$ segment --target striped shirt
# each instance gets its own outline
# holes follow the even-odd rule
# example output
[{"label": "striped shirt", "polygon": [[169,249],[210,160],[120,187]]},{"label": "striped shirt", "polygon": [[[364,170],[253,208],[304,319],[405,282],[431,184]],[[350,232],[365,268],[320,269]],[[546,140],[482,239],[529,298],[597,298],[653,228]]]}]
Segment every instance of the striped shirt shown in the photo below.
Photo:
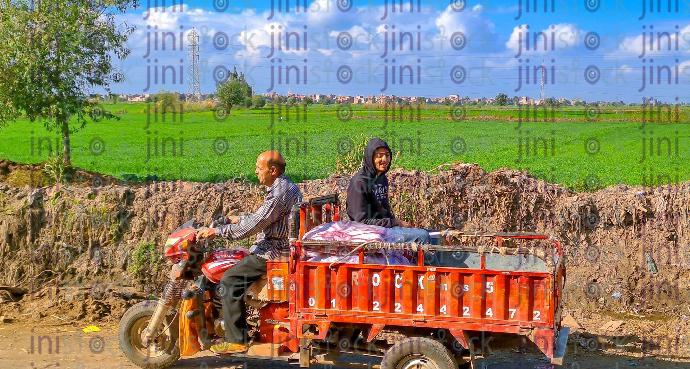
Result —
[{"label": "striped shirt", "polygon": [[269,188],[263,203],[257,211],[252,214],[242,217],[238,223],[220,226],[216,230],[219,235],[225,238],[233,240],[244,239],[257,233],[257,238],[250,250],[253,254],[268,260],[286,260],[289,256],[289,247],[288,240],[290,211],[294,205],[302,201],[302,195],[298,187],[285,176],[281,174]]}]

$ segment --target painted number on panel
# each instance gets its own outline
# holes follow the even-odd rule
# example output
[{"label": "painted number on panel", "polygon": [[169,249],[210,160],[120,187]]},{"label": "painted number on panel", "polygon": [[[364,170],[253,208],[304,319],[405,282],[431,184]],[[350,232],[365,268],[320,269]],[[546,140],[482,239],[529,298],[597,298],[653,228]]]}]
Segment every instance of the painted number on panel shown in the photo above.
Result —
[{"label": "painted number on panel", "polygon": [[510,317],[512,320],[515,317],[517,309],[509,309]]},{"label": "painted number on panel", "polygon": [[403,279],[401,274],[396,274],[395,277],[395,288],[402,288],[403,284],[403,282],[402,284]]},{"label": "painted number on panel", "polygon": [[336,299],[332,299],[331,302],[332,309],[333,308],[337,307],[336,306]]},{"label": "painted number on panel", "polygon": [[401,303],[395,303],[395,305],[394,312],[399,313],[401,312]]},{"label": "painted number on panel", "polygon": [[533,320],[538,321],[540,320],[540,311],[534,311],[533,314]]},{"label": "painted number on panel", "polygon": [[417,312],[424,312],[424,308],[422,304],[419,304],[417,307]]},{"label": "painted number on panel", "polygon": [[372,283],[375,287],[379,286],[381,282],[381,278],[379,274],[378,273],[374,273],[372,277]]},{"label": "painted number on panel", "polygon": [[464,308],[463,306],[463,316],[470,316],[470,307],[465,306]]},{"label": "painted number on panel", "polygon": [[308,300],[308,305],[310,306],[314,306],[315,304],[315,298],[311,297]]},{"label": "painted number on panel", "polygon": [[486,316],[489,317],[493,317],[493,313],[492,308],[488,308],[486,311]]},{"label": "painted number on panel", "polygon": [[443,314],[447,314],[447,309],[446,305],[442,305],[440,308],[440,313]]},{"label": "painted number on panel", "polygon": [[486,285],[486,292],[488,293],[492,293],[494,290],[494,282],[487,282]]},{"label": "painted number on panel", "polygon": [[380,303],[377,301],[373,301],[373,311],[380,311]]}]

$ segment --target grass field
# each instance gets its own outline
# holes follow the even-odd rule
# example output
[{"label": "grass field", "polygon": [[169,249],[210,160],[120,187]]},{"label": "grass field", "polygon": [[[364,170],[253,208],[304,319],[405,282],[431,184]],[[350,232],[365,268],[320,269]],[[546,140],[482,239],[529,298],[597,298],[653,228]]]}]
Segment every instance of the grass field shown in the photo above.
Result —
[{"label": "grass field", "polygon": [[[376,136],[386,139],[399,156],[395,164],[408,169],[431,170],[444,163],[460,162],[477,163],[488,171],[506,167],[526,170],[538,177],[578,190],[591,190],[616,183],[653,185],[690,180],[690,125],[686,109],[672,122],[641,123],[652,120],[629,108],[567,108],[551,111],[521,112],[515,108],[440,107],[396,110],[355,106],[351,108],[314,106],[307,108],[267,108],[256,110],[233,110],[226,115],[210,111],[188,112],[182,115],[156,113],[154,106],[141,103],[105,105],[106,109],[117,114],[122,119],[90,123],[72,135],[73,163],[77,167],[126,179],[179,179],[197,181],[218,181],[240,177],[252,180],[256,155],[263,150],[274,148],[283,151],[288,162],[288,175],[297,181],[325,177],[334,171],[336,158],[345,154],[357,144],[358,138]],[[46,131],[41,123],[16,121],[0,129],[0,158],[25,163],[43,162],[60,143],[55,133]]]}]

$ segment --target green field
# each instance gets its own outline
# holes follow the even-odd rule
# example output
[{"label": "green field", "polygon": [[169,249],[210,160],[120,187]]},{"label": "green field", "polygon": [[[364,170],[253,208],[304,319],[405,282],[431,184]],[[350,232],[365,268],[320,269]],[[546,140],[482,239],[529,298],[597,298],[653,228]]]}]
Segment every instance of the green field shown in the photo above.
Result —
[{"label": "green field", "polygon": [[[147,113],[148,104],[107,104],[105,108],[122,119],[90,123],[72,135],[73,163],[77,167],[130,180],[163,179],[179,179],[197,181],[220,181],[241,176],[252,180],[256,155],[263,150],[274,148],[282,151],[288,162],[288,175],[297,181],[325,177],[334,171],[336,159],[356,145],[352,139],[363,135],[384,137],[399,155],[396,164],[407,169],[431,170],[444,163],[462,162],[477,163],[488,171],[503,168],[525,169],[535,176],[578,190],[591,190],[616,183],[653,185],[690,180],[690,124],[662,122],[641,124],[640,112],[629,107],[590,109],[571,107],[552,111],[522,112],[522,123],[517,108],[471,107],[459,109],[440,107],[396,111],[394,115],[387,110],[354,105],[350,110],[333,106],[312,105],[307,108],[274,108],[234,110],[217,120],[212,111],[187,112],[183,115]],[[43,162],[59,143],[56,134],[46,131],[40,122],[16,121],[0,129],[0,158],[25,163]],[[678,122],[688,122],[688,112],[683,110]],[[643,144],[647,151],[643,159]]]}]

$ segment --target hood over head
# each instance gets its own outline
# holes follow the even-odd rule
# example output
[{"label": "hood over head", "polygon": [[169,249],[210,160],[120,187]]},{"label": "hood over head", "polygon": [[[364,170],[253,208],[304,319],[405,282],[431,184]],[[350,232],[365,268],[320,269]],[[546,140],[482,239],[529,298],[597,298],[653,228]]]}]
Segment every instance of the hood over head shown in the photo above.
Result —
[{"label": "hood over head", "polygon": [[373,155],[377,149],[383,147],[387,149],[391,153],[391,158],[386,169],[383,174],[384,174],[389,170],[392,163],[392,151],[389,147],[386,142],[379,138],[373,138],[368,141],[364,154],[362,173],[371,178],[376,177],[376,171],[373,160]]}]

